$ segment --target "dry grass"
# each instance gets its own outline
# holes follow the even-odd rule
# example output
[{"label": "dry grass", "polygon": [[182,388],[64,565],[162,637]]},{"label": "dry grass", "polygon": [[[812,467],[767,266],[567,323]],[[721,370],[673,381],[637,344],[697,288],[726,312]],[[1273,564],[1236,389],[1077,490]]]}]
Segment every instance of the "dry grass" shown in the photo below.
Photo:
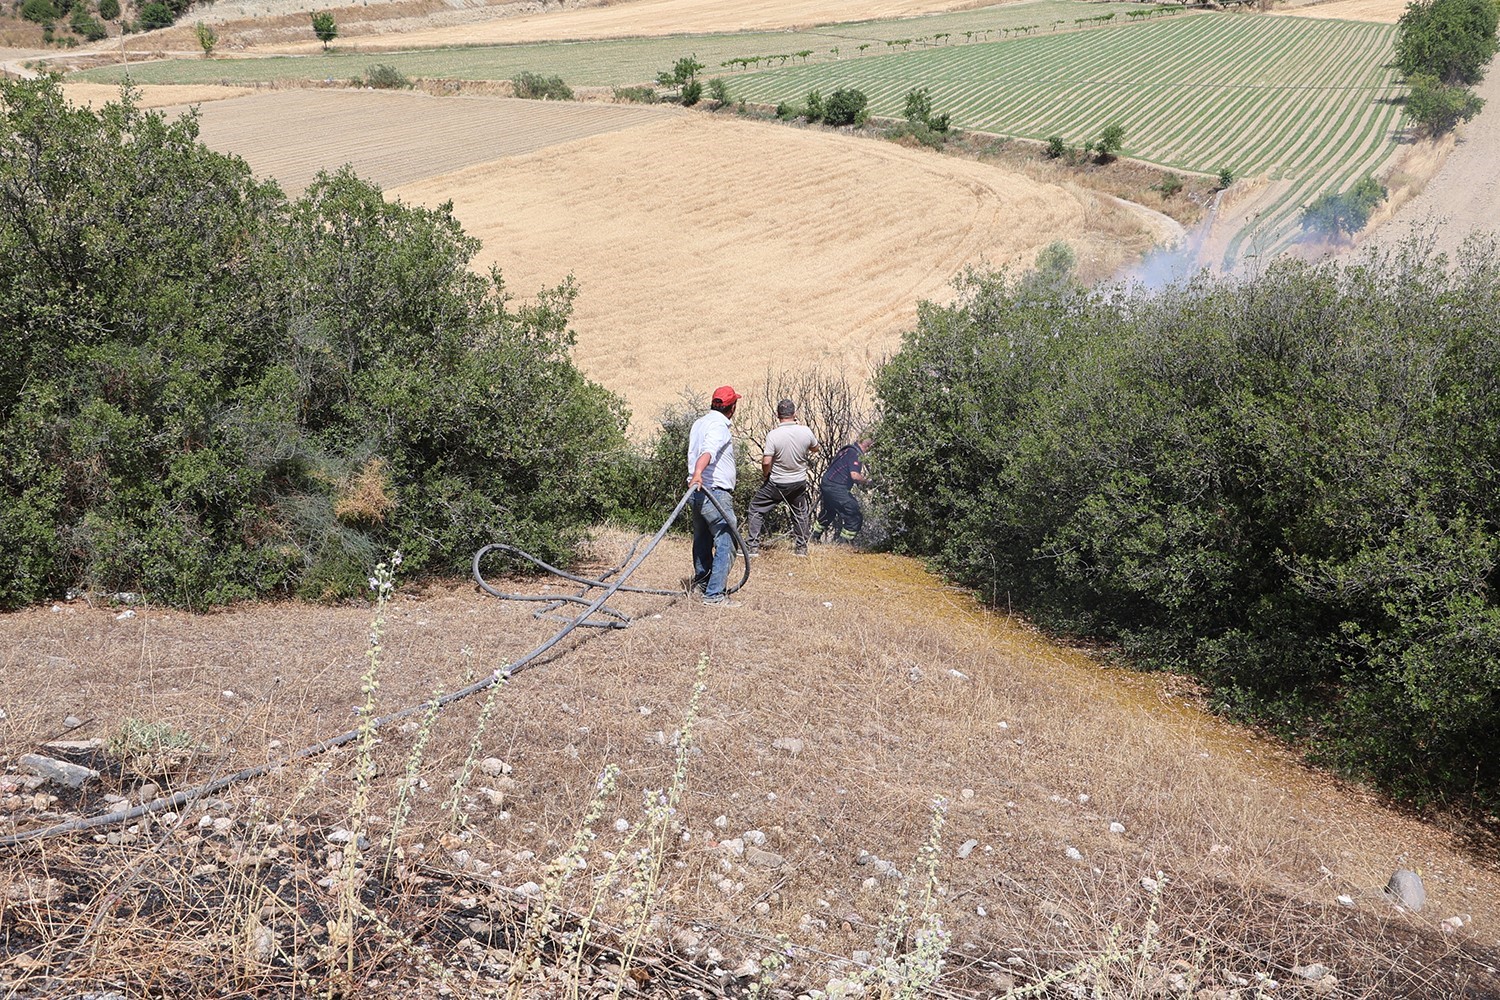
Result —
[{"label": "dry grass", "polygon": [[[584,6],[562,6],[534,13],[516,13],[517,4],[486,4],[456,16],[446,5],[380,4],[334,8],[340,30],[339,45],[356,45],[363,50],[464,45],[504,44],[561,39],[578,40],[796,28],[842,21],[901,17],[983,6],[968,0],[863,0],[856,9],[835,0],[720,0],[709,5],[698,0],[633,0]],[[253,2],[258,14],[243,25],[253,27],[257,42],[246,48],[258,52],[309,53],[321,50],[321,45],[307,37],[307,11],[320,5],[298,1],[291,5],[300,13],[266,17],[272,2]],[[215,20],[223,20],[226,36],[246,35],[229,8]],[[190,32],[171,42],[183,48],[193,43]],[[277,21],[285,21],[285,31],[274,31]]]},{"label": "dry grass", "polygon": [[[461,996],[502,981],[523,921],[507,888],[548,880],[546,863],[573,843],[591,801],[599,805],[587,872],[595,878],[632,862],[621,844],[642,827],[642,793],[671,786],[685,762],[685,793],[662,845],[662,877],[646,954],[664,937],[705,965],[716,947],[725,968],[769,954],[782,934],[799,949],[783,981],[821,987],[858,951],[874,951],[879,924],[897,908],[896,883],[858,859],[866,851],[917,877],[934,798],[948,801],[936,906],[953,937],[940,995],[987,996],[1066,968],[1113,996],[1151,996],[1179,974],[1220,996],[1250,996],[1257,972],[1295,984],[1292,967],[1321,961],[1340,979],[1337,996],[1487,996],[1500,986],[1493,972],[1500,875],[1444,833],[1300,767],[1282,750],[1201,715],[1170,683],[1106,668],[948,590],[910,561],[820,548],[806,561],[772,547],[734,612],[638,597],[644,616],[629,631],[604,633],[520,676],[499,692],[476,754],[506,760],[511,775],[473,774],[456,821],[442,808],[471,751],[484,697],[458,703],[431,727],[413,807],[391,878],[370,884],[357,964],[345,983],[372,996],[431,992],[440,976]],[[360,789],[357,748],[296,765],[186,810],[178,825],[125,831],[122,844],[66,839],[0,857],[0,968],[21,994],[116,981],[135,989],[208,994],[279,989],[298,962],[328,990],[323,956],[339,896],[316,881],[342,864],[326,832],[351,825],[350,802],[364,795],[374,859],[422,726],[383,732],[371,752],[376,774]],[[366,660],[369,609],[261,605],[200,617],[146,608],[129,619],[78,603],[0,618],[1,751],[8,761],[61,733],[68,713],[85,720],[73,737],[106,736],[126,718],[169,721],[198,740],[195,777],[263,760],[355,724]],[[377,712],[417,701],[527,649],[548,627],[455,583],[398,593],[388,613]],[[628,931],[628,901],[577,876],[558,895],[570,910]],[[1430,902],[1421,914],[1401,914],[1373,893],[1402,857],[1426,877]],[[748,868],[716,844],[755,828],[786,865]],[[671,745],[695,685],[699,650],[710,658],[691,746],[680,757]],[[649,583],[672,584],[687,556],[675,538],[642,570]],[[620,768],[619,791],[600,799],[595,782],[608,764]],[[648,964],[660,995],[684,995],[689,988]],[[1459,912],[1474,918],[1456,937],[1439,934],[1436,922]],[[5,802],[22,827],[42,821],[28,802]],[[1166,873],[1159,899],[1139,882]],[[199,829],[204,814],[229,822]]]},{"label": "dry grass", "polygon": [[573,273],[582,289],[576,306],[577,360],[589,375],[627,398],[641,426],[686,390],[751,380],[767,370],[831,359],[854,370],[883,357],[913,323],[919,300],[947,298],[951,279],[966,265],[1027,265],[1040,247],[1060,237],[1102,249],[1147,245],[1150,237],[1133,213],[1081,189],[1040,182],[995,166],[826,131],[706,115],[687,115],[409,183],[391,194],[432,206],[449,199],[466,230],[484,242],[479,264],[499,264],[511,289],[526,296]]},{"label": "dry grass", "polygon": [[[211,85],[149,85],[136,87],[138,106],[149,108],[194,105],[240,97],[254,93],[254,88]],[[96,108],[119,99],[120,89],[112,85],[71,82],[63,84],[62,90],[67,100],[74,104]]]},{"label": "dry grass", "polygon": [[1329,0],[1329,2],[1298,4],[1274,11],[1275,13],[1312,18],[1353,20],[1389,24],[1397,22],[1407,6],[1405,0]]}]

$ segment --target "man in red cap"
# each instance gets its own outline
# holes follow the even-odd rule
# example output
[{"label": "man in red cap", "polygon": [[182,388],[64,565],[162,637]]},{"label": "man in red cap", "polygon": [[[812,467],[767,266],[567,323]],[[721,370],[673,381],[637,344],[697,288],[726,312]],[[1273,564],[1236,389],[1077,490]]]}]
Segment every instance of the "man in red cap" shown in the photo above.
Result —
[{"label": "man in red cap", "polygon": [[[740,602],[731,601],[725,591],[726,582],[734,557],[734,544],[731,529],[737,526],[732,504],[736,475],[735,458],[730,425],[740,395],[728,385],[714,389],[710,410],[692,424],[687,455],[689,485],[695,491],[691,501],[693,534],[694,586],[703,586],[703,605],[713,607],[738,607]],[[709,490],[717,501],[717,505],[709,499]]]}]

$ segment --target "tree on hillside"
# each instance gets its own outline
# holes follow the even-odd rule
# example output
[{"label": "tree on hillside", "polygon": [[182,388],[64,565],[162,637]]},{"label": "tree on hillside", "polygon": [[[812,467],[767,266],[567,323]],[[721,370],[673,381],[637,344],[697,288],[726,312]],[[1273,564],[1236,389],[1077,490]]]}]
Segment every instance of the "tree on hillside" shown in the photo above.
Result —
[{"label": "tree on hillside", "polygon": [[199,21],[195,25],[196,37],[206,59],[211,56],[218,41],[218,35],[214,28],[204,22]]},{"label": "tree on hillside", "polygon": [[1101,164],[1108,163],[1117,157],[1123,147],[1123,141],[1125,133],[1123,126],[1117,123],[1112,123],[1103,129],[1099,138],[1092,146],[1096,156],[1096,161]]},{"label": "tree on hillside", "polygon": [[1413,0],[1398,22],[1397,61],[1402,74],[1409,79],[1419,74],[1430,74],[1446,85],[1474,85],[1482,79],[1487,65],[1497,50],[1497,24],[1500,20],[1500,10],[1494,0]]},{"label": "tree on hillside", "polygon": [[1406,102],[1407,114],[1418,128],[1434,136],[1444,134],[1478,114],[1485,102],[1466,87],[1444,85],[1437,77],[1426,74],[1416,74],[1409,80],[1410,92]]},{"label": "tree on hillside", "polygon": [[324,50],[327,51],[331,42],[337,37],[338,32],[333,13],[325,11],[316,11],[311,13],[311,22],[316,37],[322,42]]},{"label": "tree on hillside", "polygon": [[1365,226],[1374,210],[1387,196],[1387,189],[1372,177],[1366,176],[1346,192],[1326,191],[1303,210],[1302,224],[1305,229],[1337,237],[1356,233]]}]

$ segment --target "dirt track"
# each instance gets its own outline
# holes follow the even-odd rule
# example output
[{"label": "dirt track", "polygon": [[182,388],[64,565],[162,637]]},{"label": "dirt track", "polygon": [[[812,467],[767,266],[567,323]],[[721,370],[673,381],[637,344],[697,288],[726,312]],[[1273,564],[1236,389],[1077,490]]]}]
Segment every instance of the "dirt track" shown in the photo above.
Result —
[{"label": "dirt track", "polygon": [[1274,13],[1321,19],[1341,19],[1393,24],[1398,21],[1406,6],[1406,0],[1330,0],[1330,2],[1292,6]]}]

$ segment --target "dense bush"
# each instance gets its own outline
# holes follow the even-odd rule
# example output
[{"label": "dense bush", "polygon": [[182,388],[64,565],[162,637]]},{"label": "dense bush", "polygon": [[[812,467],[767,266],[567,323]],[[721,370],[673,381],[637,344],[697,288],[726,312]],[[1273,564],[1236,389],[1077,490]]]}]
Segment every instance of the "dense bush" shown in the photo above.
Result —
[{"label": "dense bush", "polygon": [[1430,135],[1442,135],[1452,130],[1459,124],[1470,120],[1481,111],[1486,102],[1466,87],[1444,85],[1437,77],[1425,74],[1415,74],[1408,81],[1410,89],[1406,102],[1407,114],[1417,127]]},{"label": "dense bush", "polygon": [[1419,0],[1408,4],[1398,23],[1397,62],[1403,76],[1410,78],[1422,73],[1433,76],[1446,85],[1472,85],[1480,81],[1488,64],[1497,51],[1497,26],[1500,22],[1500,9],[1493,0]]},{"label": "dense bush", "polygon": [[971,275],[954,307],[924,307],[918,326],[876,378],[884,414],[876,451],[903,547],[930,556],[987,597],[1021,605],[1052,627],[1110,642],[1141,662],[1197,674],[1226,709],[1260,718],[1307,740],[1316,753],[1416,800],[1457,798],[1500,807],[1500,758],[1493,753],[1493,734],[1500,731],[1500,260],[1494,247],[1469,246],[1453,270],[1409,246],[1355,266],[1279,261],[1253,281],[1201,277],[1157,295],[1083,291],[1071,283]]},{"label": "dense bush", "polygon": [[120,15],[120,6],[118,0],[99,0],[98,7],[99,16],[107,20],[116,20]]},{"label": "dense bush", "polygon": [[20,7],[20,14],[24,19],[37,23],[45,24],[53,22],[59,17],[59,11],[51,0],[24,0]]},{"label": "dense bush", "polygon": [[658,103],[659,97],[655,89],[649,86],[629,86],[627,87],[615,87],[613,91],[614,99],[618,102],[624,102],[648,104]]},{"label": "dense bush", "polygon": [[558,76],[548,76],[529,71],[522,71],[512,81],[515,97],[528,99],[573,100],[574,94],[570,87]]},{"label": "dense bush", "polygon": [[0,605],[10,607],[57,596],[69,587],[140,590],[174,605],[201,606],[274,591],[333,596],[360,587],[373,556],[399,546],[408,566],[461,570],[477,545],[500,536],[558,558],[577,527],[596,521],[612,457],[624,446],[618,400],[584,379],[569,359],[570,286],[541,295],[533,306],[512,308],[496,275],[478,276],[467,267],[478,246],[448,213],[395,204],[347,170],[319,177],[295,203],[251,176],[245,164],[198,144],[195,117],[168,121],[123,102],[95,112],[67,107],[55,82],[3,83],[0,143]]},{"label": "dense bush", "polygon": [[867,104],[869,100],[861,90],[849,88],[838,88],[827,98],[823,108],[822,121],[831,126],[863,125],[868,118]]},{"label": "dense bush", "polygon": [[168,27],[174,22],[175,15],[170,7],[160,0],[151,0],[140,8],[139,17],[139,25],[141,30],[153,30]]},{"label": "dense bush", "polygon": [[1303,228],[1336,237],[1357,232],[1365,226],[1374,210],[1387,197],[1387,189],[1372,177],[1364,177],[1346,192],[1325,192],[1304,208],[1301,219]]},{"label": "dense bush", "polygon": [[409,89],[413,86],[411,80],[396,67],[390,64],[375,64],[367,68],[363,82],[367,86],[374,89]]},{"label": "dense bush", "polygon": [[70,19],[70,27],[77,34],[89,41],[98,41],[107,37],[107,32],[102,22],[90,14],[85,6],[80,5],[73,9]]}]

